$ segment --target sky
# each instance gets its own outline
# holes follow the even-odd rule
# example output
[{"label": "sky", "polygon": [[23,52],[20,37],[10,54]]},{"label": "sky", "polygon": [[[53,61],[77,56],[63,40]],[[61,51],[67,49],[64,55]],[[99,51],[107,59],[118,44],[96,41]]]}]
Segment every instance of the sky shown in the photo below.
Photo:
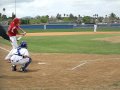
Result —
[{"label": "sky", "polygon": [[[8,17],[11,16],[12,16],[12,12],[14,12],[15,14],[15,10],[16,12],[16,16],[20,18],[23,17],[29,16],[34,17],[39,15],[40,16],[47,15],[51,16],[55,16],[59,13],[63,16],[65,14],[69,14],[71,13],[76,16],[80,15],[83,16],[93,16],[94,14],[98,14],[100,16],[110,15],[111,12],[115,13],[119,18],[120,16],[120,0],[5,0],[0,0],[0,13],[6,14]],[[16,1],[16,10],[15,9],[15,1]],[[6,9],[4,13],[3,8],[5,8]]]}]

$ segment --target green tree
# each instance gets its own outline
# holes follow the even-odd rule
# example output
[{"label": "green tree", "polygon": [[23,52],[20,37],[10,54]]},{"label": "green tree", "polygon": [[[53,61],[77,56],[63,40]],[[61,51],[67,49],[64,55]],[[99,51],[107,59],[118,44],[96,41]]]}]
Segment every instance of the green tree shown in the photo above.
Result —
[{"label": "green tree", "polygon": [[63,20],[65,22],[70,22],[70,21],[69,17],[64,17]]},{"label": "green tree", "polygon": [[56,17],[59,21],[60,20],[62,19],[61,14],[58,13]]},{"label": "green tree", "polygon": [[101,17],[98,17],[98,22],[103,22],[103,19],[105,18]]},{"label": "green tree", "polygon": [[110,22],[113,23],[114,23],[117,17],[116,14],[112,13],[111,13],[109,17]]},{"label": "green tree", "polygon": [[64,18],[66,15],[67,14],[64,14]]},{"label": "green tree", "polygon": [[3,9],[4,13],[6,9],[4,7]]},{"label": "green tree", "polygon": [[84,16],[82,19],[83,23],[87,24],[91,23],[91,17],[89,16]]},{"label": "green tree", "polygon": [[74,15],[72,14],[69,15],[70,20],[74,20]]},{"label": "green tree", "polygon": [[42,16],[41,19],[41,23],[47,23],[49,18],[49,16],[47,14],[46,16]]},{"label": "green tree", "polygon": [[21,19],[21,24],[29,24],[29,19]]}]

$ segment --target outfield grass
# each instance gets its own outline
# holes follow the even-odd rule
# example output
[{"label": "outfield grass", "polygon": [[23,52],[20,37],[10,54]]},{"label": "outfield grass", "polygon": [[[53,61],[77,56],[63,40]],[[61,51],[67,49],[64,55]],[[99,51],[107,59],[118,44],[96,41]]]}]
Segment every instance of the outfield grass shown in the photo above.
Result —
[{"label": "outfield grass", "polygon": [[28,42],[29,49],[31,52],[44,53],[74,53],[91,54],[120,54],[120,43],[114,43],[103,41],[93,40],[97,38],[102,38],[106,37],[117,36],[114,34],[110,34],[112,35],[85,35],[63,36],[41,36],[25,37],[24,40]]},{"label": "outfield grass", "polygon": [[[28,42],[28,45],[30,52],[43,53],[74,53],[91,54],[120,54],[120,43],[114,43],[103,41],[94,40],[94,39],[99,38],[109,37],[114,36],[120,36],[120,34],[101,34],[103,35],[99,34],[95,34],[91,35],[79,35],[63,36],[36,36],[26,37],[22,38],[21,42],[23,40]],[[11,46],[9,42],[0,38],[0,43],[6,44],[10,46]],[[119,28],[115,29],[110,28],[112,29],[105,28],[107,29],[103,29],[105,31],[119,31],[119,29],[117,29]],[[81,29],[80,31],[85,31],[90,32],[93,30],[91,29]],[[38,30],[34,30],[36,29],[30,31],[30,30],[27,32],[38,32]],[[69,32],[70,31],[74,31],[72,30],[77,31],[77,30],[79,31],[79,29],[69,29]],[[68,29],[64,29],[67,31]],[[56,31],[58,30],[59,32],[58,28]],[[101,29],[102,31],[102,27]],[[100,30],[99,28],[98,30]],[[40,30],[39,31],[40,33]]]}]

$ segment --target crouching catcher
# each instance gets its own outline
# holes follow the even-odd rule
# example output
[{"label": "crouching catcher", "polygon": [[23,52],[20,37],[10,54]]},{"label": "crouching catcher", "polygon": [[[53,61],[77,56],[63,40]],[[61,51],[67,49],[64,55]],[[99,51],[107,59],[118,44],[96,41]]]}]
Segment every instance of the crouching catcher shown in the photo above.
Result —
[{"label": "crouching catcher", "polygon": [[23,41],[21,42],[19,47],[13,50],[10,56],[11,56],[10,59],[12,66],[12,71],[16,71],[17,69],[17,65],[21,65],[20,71],[25,72],[27,71],[27,68],[29,64],[30,64],[32,60],[29,55],[29,53],[27,49],[27,43]]}]

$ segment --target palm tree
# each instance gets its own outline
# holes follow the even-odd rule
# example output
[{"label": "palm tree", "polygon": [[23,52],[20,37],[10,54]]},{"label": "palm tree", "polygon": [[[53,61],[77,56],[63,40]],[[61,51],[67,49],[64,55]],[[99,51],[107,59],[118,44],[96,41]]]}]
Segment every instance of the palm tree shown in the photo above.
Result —
[{"label": "palm tree", "polygon": [[69,16],[67,13],[67,18]]},{"label": "palm tree", "polygon": [[7,9],[3,8],[3,16],[2,14],[3,21],[5,18],[5,10]]},{"label": "palm tree", "polygon": [[64,14],[64,18],[66,15],[67,14]]},{"label": "palm tree", "polygon": [[5,12],[5,10],[7,9],[3,8],[3,12]]},{"label": "palm tree", "polygon": [[114,23],[116,19],[116,15],[113,13],[111,13],[109,17],[111,23]]},{"label": "palm tree", "polygon": [[96,14],[92,16],[95,18],[98,18],[98,14]]},{"label": "palm tree", "polygon": [[79,13],[78,18],[80,21],[80,17],[81,17]]},{"label": "palm tree", "polygon": [[109,20],[107,14],[106,16],[105,14],[104,23],[109,23]]},{"label": "palm tree", "polygon": [[116,16],[113,12],[112,14],[111,12],[110,17],[115,18],[116,18]]},{"label": "palm tree", "polygon": [[96,14],[96,18],[98,18],[98,14]]}]

